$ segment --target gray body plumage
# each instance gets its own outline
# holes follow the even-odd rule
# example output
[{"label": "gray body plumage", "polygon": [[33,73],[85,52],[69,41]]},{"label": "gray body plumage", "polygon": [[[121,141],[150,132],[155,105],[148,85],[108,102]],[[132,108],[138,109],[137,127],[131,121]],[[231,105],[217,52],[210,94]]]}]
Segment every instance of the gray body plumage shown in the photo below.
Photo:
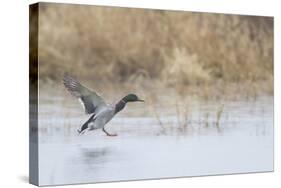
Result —
[{"label": "gray body plumage", "polygon": [[82,133],[86,130],[90,130],[101,129],[109,136],[114,136],[107,132],[104,128],[107,123],[119,112],[124,108],[127,102],[141,101],[136,95],[132,94],[128,95],[122,99],[114,105],[112,105],[106,104],[104,100],[95,92],[91,90],[84,86],[75,79],[69,75],[65,75],[63,79],[63,82],[68,91],[74,96],[77,97],[83,106],[86,114],[92,114],[90,118],[83,124],[78,132]]},{"label": "gray body plumage", "polygon": [[105,106],[98,111],[100,112],[96,112],[98,113],[94,115],[93,120],[89,123],[88,128],[90,130],[98,129],[102,128],[113,118],[115,114],[115,110],[114,107],[107,105],[109,106]]}]

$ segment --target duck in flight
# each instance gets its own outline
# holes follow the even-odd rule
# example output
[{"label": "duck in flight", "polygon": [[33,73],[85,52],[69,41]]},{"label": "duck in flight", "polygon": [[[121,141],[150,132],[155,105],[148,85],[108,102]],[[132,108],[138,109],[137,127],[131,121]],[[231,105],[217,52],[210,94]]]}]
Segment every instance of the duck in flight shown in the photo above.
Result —
[{"label": "duck in flight", "polygon": [[91,90],[84,86],[74,78],[69,75],[64,75],[63,83],[66,88],[73,96],[77,97],[83,106],[86,114],[91,114],[90,118],[82,125],[80,129],[78,129],[78,133],[81,134],[88,130],[89,131],[97,129],[102,129],[104,133],[108,136],[117,136],[117,134],[112,134],[105,130],[105,125],[119,112],[125,108],[127,102],[144,102],[144,100],[139,99],[137,95],[133,94],[129,94],[122,98],[120,101],[113,105],[106,104],[103,98],[96,93],[95,91]]}]

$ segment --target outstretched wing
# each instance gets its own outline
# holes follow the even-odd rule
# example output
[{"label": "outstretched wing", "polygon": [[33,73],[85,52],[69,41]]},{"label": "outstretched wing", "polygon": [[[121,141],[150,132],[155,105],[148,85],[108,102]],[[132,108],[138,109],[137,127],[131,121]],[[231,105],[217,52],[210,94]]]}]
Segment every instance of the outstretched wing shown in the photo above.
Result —
[{"label": "outstretched wing", "polygon": [[85,113],[90,114],[95,112],[97,108],[106,105],[106,104],[102,98],[95,92],[91,90],[84,86],[80,83],[74,78],[68,75],[64,75],[63,82],[63,83],[67,89],[73,96],[77,97],[84,107],[85,111]]}]

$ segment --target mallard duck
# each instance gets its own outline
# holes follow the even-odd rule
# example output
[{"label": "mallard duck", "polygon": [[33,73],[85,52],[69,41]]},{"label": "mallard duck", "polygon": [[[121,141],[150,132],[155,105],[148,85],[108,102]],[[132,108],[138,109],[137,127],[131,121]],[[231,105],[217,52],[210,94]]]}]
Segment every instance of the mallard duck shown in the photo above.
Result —
[{"label": "mallard duck", "polygon": [[66,88],[70,93],[72,95],[78,98],[78,99],[84,108],[86,114],[91,114],[90,118],[77,130],[80,135],[86,131],[90,131],[98,129],[102,129],[103,132],[108,136],[117,136],[117,134],[112,134],[105,130],[105,125],[119,112],[124,109],[124,108],[128,102],[144,102],[144,100],[140,99],[137,95],[133,94],[129,94],[124,97],[116,103],[112,105],[106,103],[103,98],[94,91],[84,86],[74,78],[69,75],[64,75],[63,79],[63,83]]}]

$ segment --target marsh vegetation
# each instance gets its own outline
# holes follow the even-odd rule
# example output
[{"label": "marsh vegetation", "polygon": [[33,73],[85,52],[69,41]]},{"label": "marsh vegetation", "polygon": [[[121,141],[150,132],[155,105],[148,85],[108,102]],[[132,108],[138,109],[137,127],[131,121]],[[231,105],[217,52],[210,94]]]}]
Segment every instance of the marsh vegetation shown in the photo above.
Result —
[{"label": "marsh vegetation", "polygon": [[173,87],[179,92],[184,92],[188,89],[190,93],[207,97],[214,96],[227,95],[233,92],[248,95],[258,95],[262,93],[273,94],[273,18],[269,17],[246,16],[161,10],[131,9],[126,9],[107,7],[41,3],[40,8],[39,47],[40,81],[56,82],[61,80],[62,76],[65,72],[71,73],[84,80],[89,80],[90,84],[104,83],[125,84],[152,85],[152,87]]}]

